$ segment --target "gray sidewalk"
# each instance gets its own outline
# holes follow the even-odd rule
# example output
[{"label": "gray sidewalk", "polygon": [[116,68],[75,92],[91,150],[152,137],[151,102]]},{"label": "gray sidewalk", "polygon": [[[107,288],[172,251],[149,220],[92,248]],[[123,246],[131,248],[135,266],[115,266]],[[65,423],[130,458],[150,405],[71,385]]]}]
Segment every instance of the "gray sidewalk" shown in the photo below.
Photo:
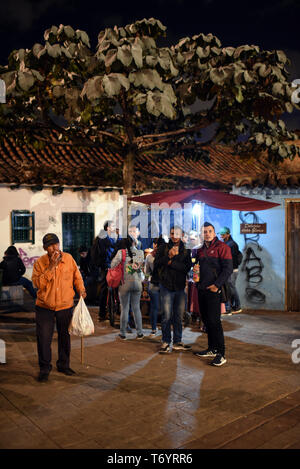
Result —
[{"label": "gray sidewalk", "polygon": [[[72,336],[71,366],[78,374],[68,377],[56,371],[57,342],[55,334],[52,350],[53,370],[47,383],[37,383],[36,378],[38,373],[34,313],[22,312],[0,315],[0,338],[6,342],[7,363],[0,366],[0,449],[52,449],[56,448],[81,449],[130,449],[261,448],[300,448],[300,365],[292,362],[292,341],[300,338],[300,313],[251,311],[225,318],[223,322],[225,332],[228,363],[220,368],[208,366],[209,360],[196,358],[191,352],[173,352],[167,355],[158,354],[160,338],[135,341],[135,333],[128,335],[128,340],[123,342],[118,339],[118,330],[110,327],[108,322],[98,324],[96,309],[90,308],[95,324],[95,334],[84,339],[84,364],[81,363],[81,340]],[[184,342],[192,344],[194,352],[207,347],[207,338],[196,325],[184,328]],[[151,333],[145,320],[145,335]]]}]

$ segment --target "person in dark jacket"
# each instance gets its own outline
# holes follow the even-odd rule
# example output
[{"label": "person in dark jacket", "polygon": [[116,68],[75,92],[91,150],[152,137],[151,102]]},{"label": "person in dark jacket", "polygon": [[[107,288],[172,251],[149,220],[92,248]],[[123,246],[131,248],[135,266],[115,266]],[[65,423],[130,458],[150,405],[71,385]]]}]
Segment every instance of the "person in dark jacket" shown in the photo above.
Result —
[{"label": "person in dark jacket", "polygon": [[36,297],[36,292],[31,281],[24,277],[23,276],[26,271],[25,265],[20,257],[18,252],[15,246],[9,246],[4,254],[3,260],[0,264],[0,269],[3,270],[2,284],[5,286],[14,285],[22,285],[29,293],[35,300]]},{"label": "person in dark jacket", "polygon": [[161,299],[162,317],[161,325],[162,329],[162,345],[159,351],[161,353],[170,353],[171,333],[171,324],[173,324],[173,350],[178,351],[183,351],[191,349],[191,347],[182,343],[182,321],[185,305],[185,288],[187,275],[191,268],[192,264],[190,250],[186,249],[182,241],[182,228],[174,226],[170,231],[170,239],[168,243],[161,245],[156,254],[154,264],[154,268],[158,269]]},{"label": "person in dark jacket", "polygon": [[92,263],[99,271],[99,284],[100,289],[99,302],[99,320],[105,320],[106,316],[106,307],[107,303],[108,287],[106,279],[107,272],[110,267],[112,254],[114,253],[118,241],[118,237],[116,233],[116,228],[115,223],[111,220],[107,220],[104,225],[104,228],[95,239],[91,248],[91,259]]},{"label": "person in dark jacket", "polygon": [[197,250],[196,259],[200,266],[200,278],[198,284],[198,292],[199,306],[203,322],[205,326],[208,338],[208,349],[194,354],[198,357],[209,357],[213,358],[211,364],[215,366],[221,366],[226,363],[225,354],[225,346],[224,335],[221,320],[221,288],[230,276],[232,272],[232,257],[230,247],[218,239],[215,233],[215,228],[211,223],[205,222],[203,226],[203,234],[204,242],[202,247]]},{"label": "person in dark jacket", "polygon": [[148,288],[148,292],[150,297],[150,320],[152,328],[151,337],[155,337],[157,330],[157,320],[158,314],[160,307],[160,301],[159,278],[157,265],[154,269],[154,263],[158,248],[163,244],[166,244],[162,237],[153,239],[153,251],[146,256],[145,263],[144,272],[146,276],[149,280]]},{"label": "person in dark jacket", "polygon": [[222,227],[219,233],[224,242],[230,247],[232,255],[233,265],[233,271],[228,281],[229,286],[231,291],[231,300],[226,305],[226,314],[234,314],[241,313],[242,311],[240,299],[236,287],[236,281],[238,273],[238,268],[242,260],[242,255],[240,251],[238,245],[231,236],[229,227]]}]

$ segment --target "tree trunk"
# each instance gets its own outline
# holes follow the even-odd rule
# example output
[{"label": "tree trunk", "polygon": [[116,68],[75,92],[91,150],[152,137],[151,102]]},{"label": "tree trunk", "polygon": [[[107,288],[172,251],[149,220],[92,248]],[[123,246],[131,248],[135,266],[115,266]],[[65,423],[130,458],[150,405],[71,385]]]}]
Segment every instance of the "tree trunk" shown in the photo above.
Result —
[{"label": "tree trunk", "polygon": [[127,199],[132,196],[133,193],[132,188],[133,190],[134,167],[135,156],[132,150],[128,152],[124,161],[123,172],[123,196],[125,196],[123,200],[123,226],[122,230],[124,238],[127,235],[129,223],[130,223],[130,215],[129,213],[130,201]]}]

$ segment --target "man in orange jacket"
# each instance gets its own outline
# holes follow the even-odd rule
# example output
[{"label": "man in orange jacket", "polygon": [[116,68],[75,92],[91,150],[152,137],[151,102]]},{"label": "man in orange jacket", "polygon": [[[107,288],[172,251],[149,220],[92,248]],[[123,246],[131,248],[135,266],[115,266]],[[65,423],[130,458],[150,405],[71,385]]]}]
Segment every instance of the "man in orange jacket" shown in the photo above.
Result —
[{"label": "man in orange jacket", "polygon": [[58,237],[52,233],[48,233],[43,238],[43,247],[47,254],[43,255],[34,263],[33,270],[32,279],[34,286],[38,289],[37,293],[36,308],[36,325],[37,343],[40,371],[37,381],[46,382],[52,368],[51,361],[51,345],[54,329],[55,319],[58,335],[58,359],[56,363],[58,371],[70,376],[76,373],[69,367],[70,359],[71,343],[68,329],[73,313],[74,285],[79,295],[85,298],[86,294],[84,284],[80,273],[75,261],[71,255],[60,251],[60,245]]}]

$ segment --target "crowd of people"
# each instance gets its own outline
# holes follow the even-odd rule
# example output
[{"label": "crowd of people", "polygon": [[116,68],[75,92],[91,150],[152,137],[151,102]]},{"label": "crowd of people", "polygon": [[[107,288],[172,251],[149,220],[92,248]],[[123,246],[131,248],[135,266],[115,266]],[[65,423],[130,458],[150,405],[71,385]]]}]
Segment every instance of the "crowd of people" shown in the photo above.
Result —
[{"label": "crowd of people", "polygon": [[51,345],[55,322],[58,335],[58,351],[57,370],[68,375],[76,374],[70,367],[70,338],[68,329],[72,316],[75,289],[79,296],[86,298],[86,291],[92,281],[97,281],[99,288],[99,320],[104,320],[107,315],[107,300],[110,287],[107,283],[107,272],[121,264],[123,268],[123,278],[117,290],[120,307],[120,340],[125,341],[127,332],[132,332],[129,321],[135,326],[138,340],[144,339],[141,309],[141,297],[146,283],[149,296],[151,332],[150,337],[156,337],[159,314],[162,338],[159,353],[165,354],[173,351],[190,351],[191,346],[182,342],[183,322],[186,314],[199,319],[199,326],[207,335],[208,346],[206,350],[193,353],[199,358],[212,358],[211,365],[220,366],[226,363],[224,334],[221,319],[222,314],[238,313],[242,311],[236,284],[237,273],[242,257],[237,244],[232,238],[228,227],[224,227],[219,231],[222,241],[218,238],[213,225],[208,222],[204,223],[199,234],[195,231],[185,233],[180,226],[172,226],[167,240],[161,236],[153,240],[153,248],[144,252],[141,247],[138,227],[133,225],[129,228],[127,237],[121,240],[113,220],[108,220],[90,248],[81,246],[79,250],[80,262],[79,268],[71,255],[60,250],[60,241],[55,233],[47,233],[43,239],[43,249],[47,252],[35,262],[33,269],[32,282],[24,277],[25,267],[15,247],[11,246],[6,250],[0,268],[3,272],[2,285],[16,284],[25,286],[35,300],[37,346],[40,371],[38,380],[42,382],[47,381],[51,368]]}]

